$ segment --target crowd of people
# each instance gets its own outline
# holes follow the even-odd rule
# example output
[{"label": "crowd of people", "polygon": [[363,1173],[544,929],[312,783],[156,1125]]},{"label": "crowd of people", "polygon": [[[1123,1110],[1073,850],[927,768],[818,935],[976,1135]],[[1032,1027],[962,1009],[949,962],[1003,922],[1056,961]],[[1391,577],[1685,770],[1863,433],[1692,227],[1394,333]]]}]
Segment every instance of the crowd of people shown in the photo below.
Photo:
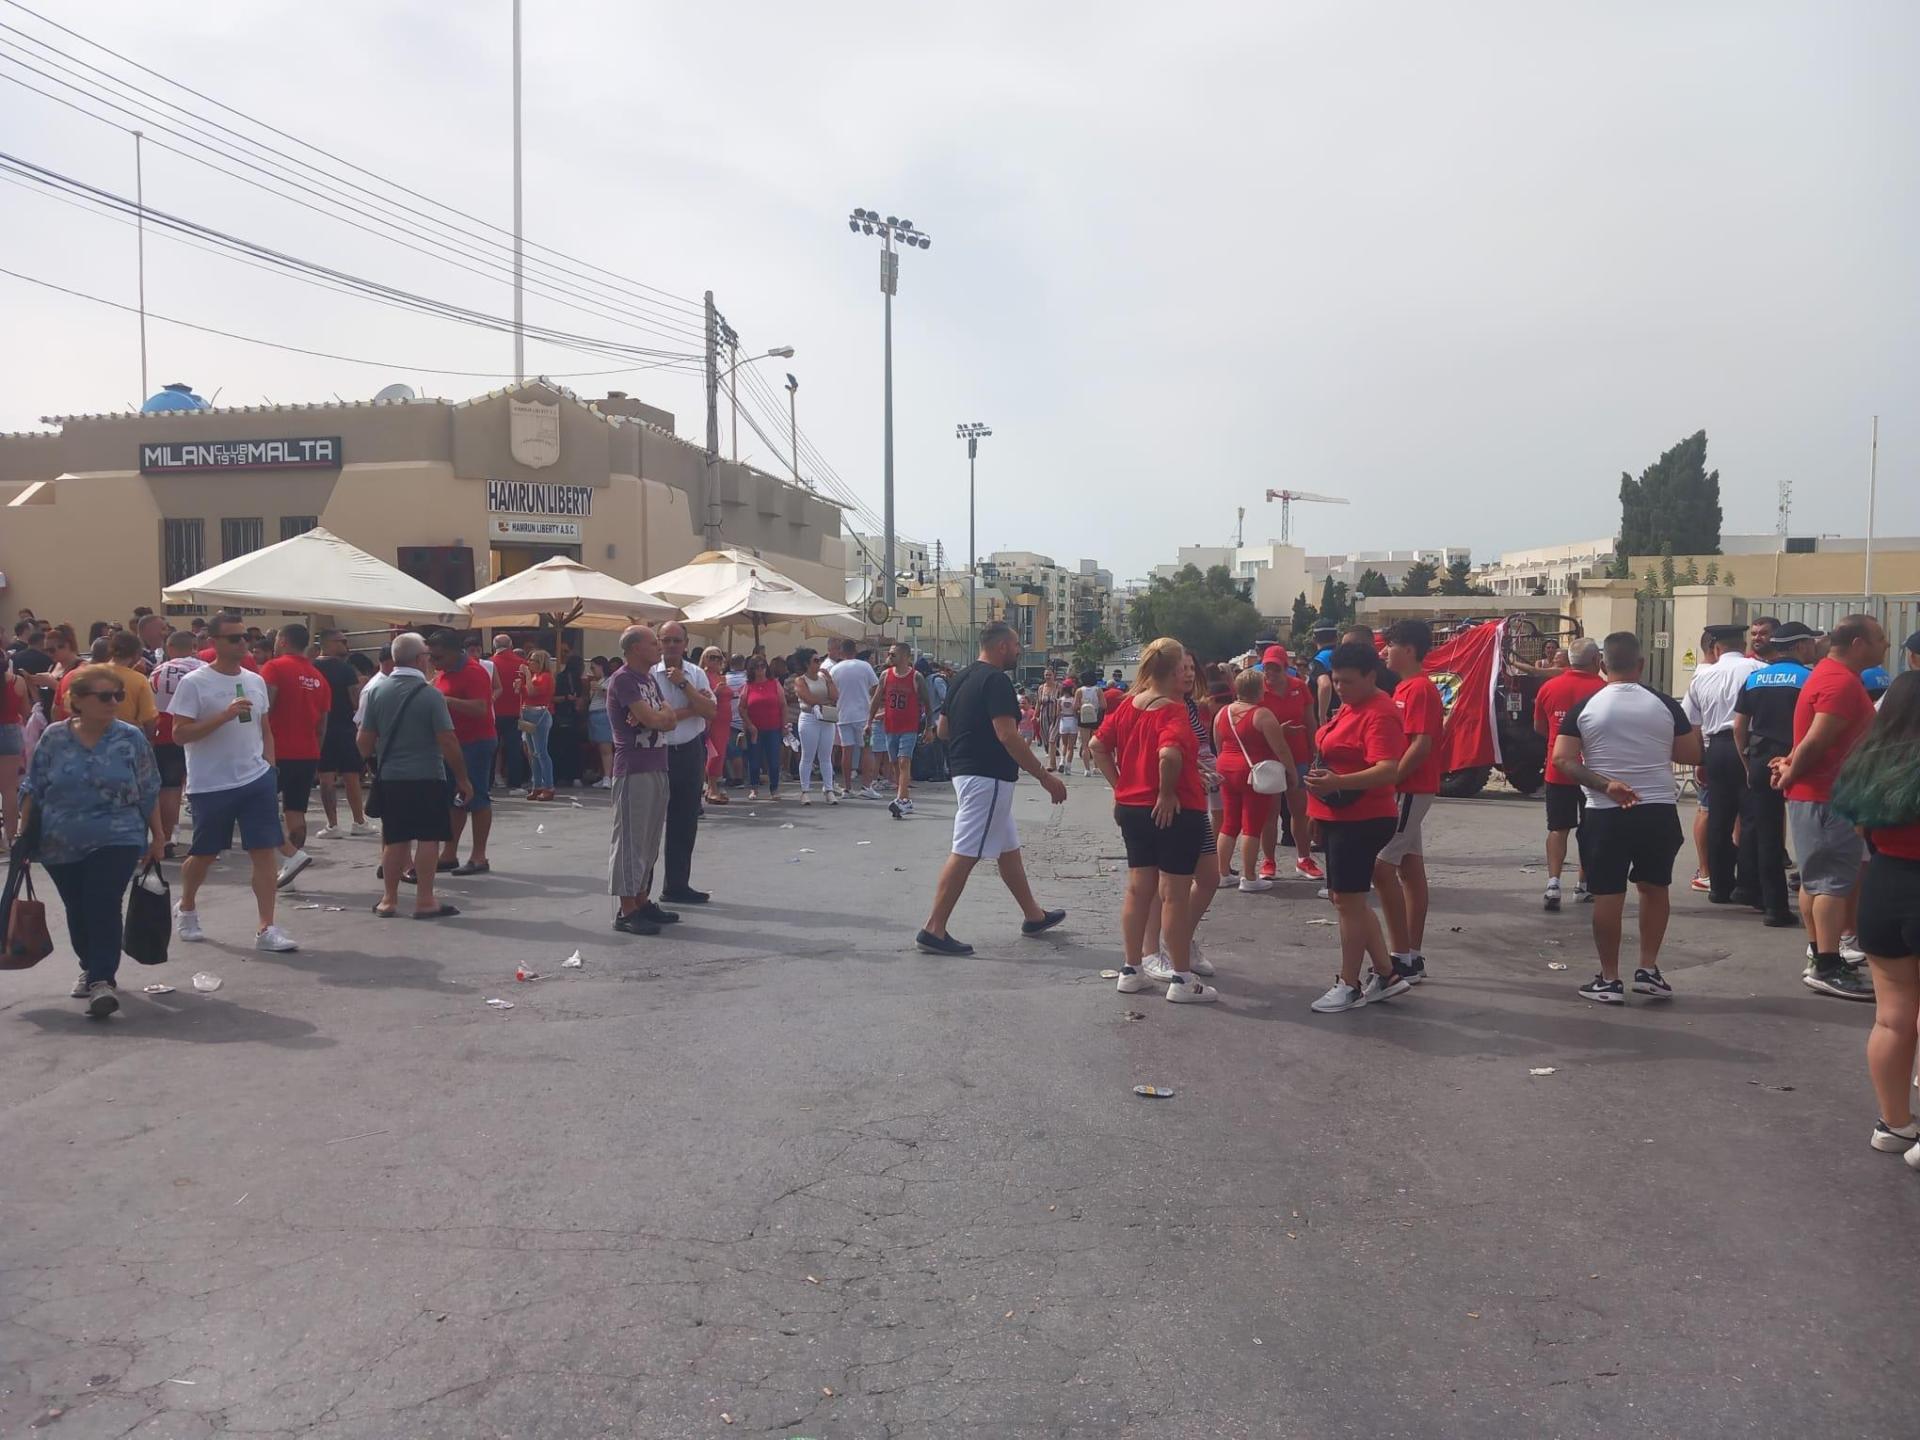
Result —
[{"label": "crowd of people", "polygon": [[[1048,671],[1030,692],[1011,680],[1022,644],[1004,622],[985,627],[977,660],[956,673],[895,644],[881,656],[847,640],[781,657],[691,647],[683,624],[629,627],[615,657],[578,658],[500,633],[490,645],[449,631],[393,633],[374,659],[351,651],[344,633],[290,624],[264,635],[227,613],[177,629],[148,612],[121,627],[98,626],[83,657],[72,629],[22,617],[0,673],[0,817],[9,840],[43,864],[62,896],[79,971],[72,993],[96,1016],[116,1009],[120,904],[138,868],[181,858],[175,937],[205,939],[199,900],[211,865],[236,843],[247,854],[259,950],[297,948],[276,917],[277,895],[311,865],[306,818],[317,786],[328,838],[381,832],[379,918],[441,919],[460,913],[433,890],[436,874],[487,875],[493,793],[516,790],[537,804],[568,784],[612,791],[608,884],[617,932],[652,937],[710,897],[691,882],[702,809],[744,799],[774,805],[789,781],[802,802],[882,801],[896,820],[912,816],[914,777],[952,781],[953,839],[916,945],[938,956],[973,953],[947,926],[975,866],[992,859],[1033,937],[1066,920],[1033,895],[1014,818],[1014,787],[1024,771],[1059,805],[1075,763],[1106,781],[1127,864],[1116,989],[1196,1005],[1220,998],[1195,930],[1223,887],[1258,895],[1280,884],[1279,856],[1333,908],[1339,969],[1311,1009],[1330,1015],[1401,997],[1427,978],[1425,823],[1441,785],[1446,705],[1424,666],[1434,638],[1426,622],[1316,632],[1303,663],[1278,642],[1208,665],[1168,637],[1144,645],[1131,682]],[[1571,860],[1575,902],[1589,904],[1599,971],[1577,993],[1603,1005],[1675,997],[1659,965],[1682,834],[1680,790],[1699,786],[1698,887],[1712,904],[1750,907],[1765,926],[1804,928],[1809,989],[1877,1006],[1867,1059],[1880,1110],[1871,1143],[1920,1163],[1911,1089],[1920,1012],[1920,634],[1908,638],[1897,677],[1879,621],[1853,614],[1822,635],[1796,622],[1709,627],[1683,701],[1644,686],[1640,640],[1628,631],[1546,653],[1533,721],[1546,743],[1546,910],[1560,911]],[[1638,895],[1635,966],[1622,978],[1628,889]],[[178,854],[182,802],[191,816],[191,843]]]}]

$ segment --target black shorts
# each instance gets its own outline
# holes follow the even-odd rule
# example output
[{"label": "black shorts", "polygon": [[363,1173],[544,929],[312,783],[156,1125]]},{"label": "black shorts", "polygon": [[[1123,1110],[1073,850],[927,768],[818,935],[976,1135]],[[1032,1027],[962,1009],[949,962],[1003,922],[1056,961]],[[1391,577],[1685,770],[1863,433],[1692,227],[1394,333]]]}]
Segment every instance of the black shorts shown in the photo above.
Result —
[{"label": "black shorts", "polygon": [[1212,836],[1206,811],[1180,810],[1171,825],[1163,829],[1155,824],[1151,806],[1115,805],[1114,814],[1123,839],[1129,869],[1154,868],[1165,874],[1192,876]]},{"label": "black shorts", "polygon": [[1579,827],[1585,806],[1584,789],[1579,785],[1547,782],[1544,788],[1548,832],[1572,831]]},{"label": "black shorts", "polygon": [[390,845],[416,841],[449,841],[452,835],[450,809],[453,792],[444,780],[385,780],[380,783],[380,820],[383,844]]},{"label": "black shorts", "polygon": [[1643,803],[1627,808],[1586,806],[1578,839],[1590,893],[1596,896],[1625,894],[1629,882],[1665,888],[1671,885],[1674,862],[1684,842],[1676,805]]},{"label": "black shorts", "polygon": [[302,814],[306,812],[318,769],[318,760],[278,760],[276,764],[279,791],[283,813]]},{"label": "black shorts", "polygon": [[1875,852],[1869,859],[1860,892],[1857,928],[1858,943],[1867,954],[1884,960],[1920,956],[1920,862]]},{"label": "black shorts", "polygon": [[363,767],[363,759],[358,749],[357,732],[351,720],[330,719],[323,739],[318,769],[321,774],[359,774]]},{"label": "black shorts", "polygon": [[181,745],[172,743],[157,743],[152,746],[161,789],[179,789],[184,787],[186,772],[185,752]]},{"label": "black shorts", "polygon": [[1396,816],[1347,821],[1319,820],[1319,833],[1324,846],[1326,883],[1329,894],[1365,894],[1371,890],[1375,863],[1380,853],[1395,836],[1400,821]]}]

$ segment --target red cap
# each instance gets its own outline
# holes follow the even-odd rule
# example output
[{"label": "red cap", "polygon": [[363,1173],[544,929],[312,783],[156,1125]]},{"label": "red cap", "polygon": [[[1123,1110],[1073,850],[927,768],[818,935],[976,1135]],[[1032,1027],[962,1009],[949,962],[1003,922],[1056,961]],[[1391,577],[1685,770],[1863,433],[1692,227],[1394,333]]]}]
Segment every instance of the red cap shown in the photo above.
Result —
[{"label": "red cap", "polygon": [[1289,661],[1288,651],[1282,646],[1275,644],[1267,647],[1263,654],[1262,659],[1262,664],[1278,664],[1285,667]]}]

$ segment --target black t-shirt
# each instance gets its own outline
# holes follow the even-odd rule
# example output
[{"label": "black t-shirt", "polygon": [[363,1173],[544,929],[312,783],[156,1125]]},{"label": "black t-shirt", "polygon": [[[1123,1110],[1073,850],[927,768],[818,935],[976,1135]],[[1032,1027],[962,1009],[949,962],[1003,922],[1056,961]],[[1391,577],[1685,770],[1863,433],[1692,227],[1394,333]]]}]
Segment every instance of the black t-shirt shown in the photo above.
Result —
[{"label": "black t-shirt", "polygon": [[54,663],[47,653],[32,647],[26,647],[11,651],[10,658],[13,668],[23,674],[38,674],[45,673],[53,668]]},{"label": "black t-shirt", "polygon": [[313,662],[316,668],[327,681],[331,691],[331,702],[328,718],[328,725],[351,724],[356,707],[353,690],[361,677],[350,662],[343,657],[323,656]]},{"label": "black t-shirt", "polygon": [[1019,720],[1019,706],[1013,683],[1006,672],[983,661],[976,661],[959,673],[954,682],[945,707],[949,727],[948,768],[952,775],[977,775],[1005,781],[1016,781],[1020,769],[995,731],[993,721],[999,715]]}]

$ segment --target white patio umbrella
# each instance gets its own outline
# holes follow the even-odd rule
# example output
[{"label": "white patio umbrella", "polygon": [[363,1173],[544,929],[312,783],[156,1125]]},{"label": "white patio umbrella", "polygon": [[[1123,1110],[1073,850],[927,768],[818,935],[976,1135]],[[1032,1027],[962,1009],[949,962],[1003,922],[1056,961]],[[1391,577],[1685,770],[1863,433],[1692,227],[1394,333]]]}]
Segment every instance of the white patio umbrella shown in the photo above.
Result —
[{"label": "white patio umbrella", "polygon": [[772,567],[759,557],[736,549],[724,548],[700,553],[685,565],[642,581],[639,587],[651,593],[681,604],[704,599],[750,578],[757,578],[762,584],[806,593],[806,587]]},{"label": "white patio umbrella", "polygon": [[500,627],[547,626],[562,628],[582,622],[603,621],[619,623],[662,620],[678,616],[678,606],[565,556],[556,556],[467,595],[460,600],[475,624]]},{"label": "white patio umbrella", "polygon": [[752,624],[757,645],[761,626],[801,621],[802,625],[828,628],[854,618],[851,608],[786,581],[774,583],[752,570],[743,578],[684,607],[688,624],[709,624],[745,620]]},{"label": "white patio umbrella", "polygon": [[321,527],[227,561],[164,588],[162,602],[173,605],[227,606],[327,615],[348,614],[395,622],[465,623],[466,613],[457,602]]}]

